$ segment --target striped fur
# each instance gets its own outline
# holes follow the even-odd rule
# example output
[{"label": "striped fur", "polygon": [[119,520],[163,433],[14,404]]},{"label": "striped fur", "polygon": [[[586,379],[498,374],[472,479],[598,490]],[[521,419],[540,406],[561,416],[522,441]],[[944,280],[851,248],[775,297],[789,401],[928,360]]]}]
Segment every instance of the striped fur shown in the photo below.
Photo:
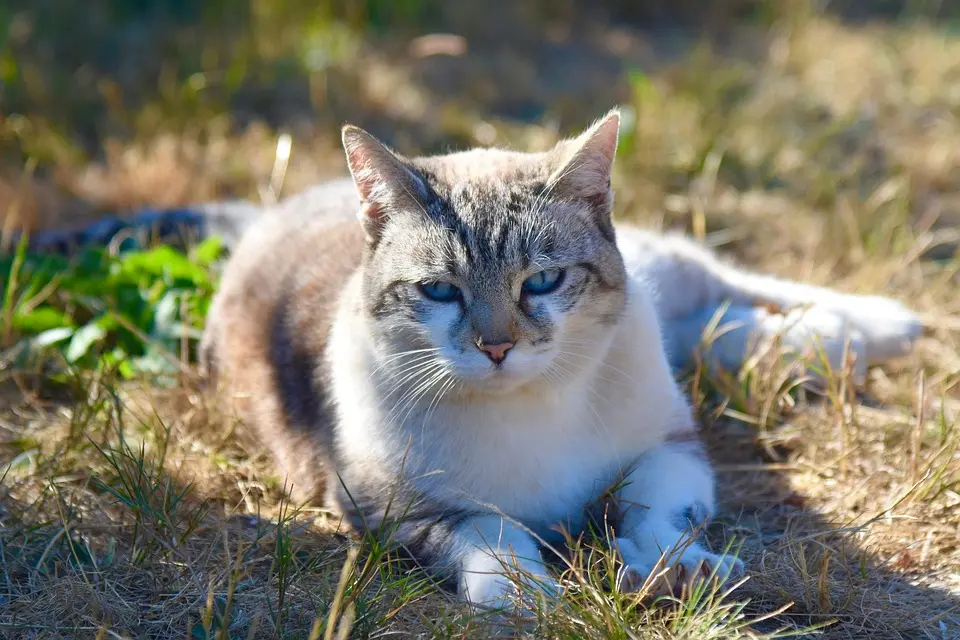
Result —
[{"label": "striped fur", "polygon": [[[344,145],[359,199],[359,224],[343,222],[344,215],[307,218],[287,208],[287,220],[269,212],[246,233],[228,264],[210,319],[203,350],[242,414],[253,420],[304,499],[326,487],[325,501],[340,510],[352,527],[392,538],[474,604],[506,605],[513,588],[503,570],[517,570],[539,582],[548,580],[540,543],[561,543],[558,529],[575,534],[592,525],[597,503],[616,503],[619,509],[604,512],[631,567],[650,568],[665,547],[679,542],[683,516],[713,509],[712,474],[700,448],[685,441],[694,430],[689,407],[673,379],[662,347],[654,300],[628,275],[611,218],[610,174],[619,121],[615,112],[581,135],[545,153],[529,154],[489,149],[425,158],[402,158],[359,129],[345,128]],[[649,480],[609,489],[644,466],[657,470],[662,455],[696,482],[662,500]],[[557,273],[556,290],[530,294],[523,282],[543,270]],[[737,560],[715,556],[695,544],[684,562],[708,561],[734,570]],[[429,297],[424,285],[445,282],[460,293],[446,302]],[[491,361],[481,348],[486,344],[513,344],[503,360]]]},{"label": "striped fur", "polygon": [[[685,399],[670,372],[694,356],[702,331],[725,301],[734,302],[727,312],[748,322],[713,345],[720,363],[734,369],[749,355],[748,340],[754,329],[768,337],[779,327],[756,300],[784,307],[810,302],[822,307],[819,317],[788,332],[787,341],[801,349],[824,337],[833,359],[850,336],[864,365],[905,352],[920,329],[915,317],[891,300],[850,296],[748,273],[729,267],[692,242],[612,225],[610,174],[619,120],[613,113],[583,134],[536,155],[487,148],[428,158],[402,158],[359,129],[346,127],[343,140],[353,179],[329,182],[254,217],[240,215],[245,232],[235,246],[213,305],[202,345],[203,359],[235,411],[258,429],[299,500],[322,500],[343,512],[347,523],[396,541],[473,603],[504,605],[513,589],[502,570],[516,569],[549,583],[540,543],[560,544],[558,528],[574,534],[601,522],[612,531],[629,573],[642,576],[714,510],[713,476]],[[694,544],[678,560],[691,571],[703,561],[724,573],[742,569],[741,563]],[[524,294],[523,280],[542,269],[563,269],[562,285],[547,295]],[[447,304],[429,299],[421,285],[437,281],[456,285],[462,294]],[[505,360],[493,364],[477,345],[514,343]]]}]

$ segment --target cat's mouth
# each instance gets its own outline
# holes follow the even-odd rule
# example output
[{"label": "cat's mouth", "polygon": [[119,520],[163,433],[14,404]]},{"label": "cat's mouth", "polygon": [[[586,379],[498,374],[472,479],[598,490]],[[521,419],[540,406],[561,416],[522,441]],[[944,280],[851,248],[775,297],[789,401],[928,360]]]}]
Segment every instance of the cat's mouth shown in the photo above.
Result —
[{"label": "cat's mouth", "polygon": [[542,370],[547,363],[541,362],[539,357],[522,356],[518,355],[512,359],[508,357],[503,361],[498,363],[488,362],[473,362],[464,366],[457,367],[456,374],[459,379],[461,388],[474,390],[479,392],[500,394],[512,392],[542,378]]}]

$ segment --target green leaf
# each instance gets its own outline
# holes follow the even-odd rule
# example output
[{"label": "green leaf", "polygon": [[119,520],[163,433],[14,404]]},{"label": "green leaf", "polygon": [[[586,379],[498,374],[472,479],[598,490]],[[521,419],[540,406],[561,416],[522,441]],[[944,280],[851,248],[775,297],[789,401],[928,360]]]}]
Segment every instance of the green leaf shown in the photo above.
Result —
[{"label": "green leaf", "polygon": [[213,236],[208,238],[194,248],[191,254],[193,261],[204,266],[209,266],[215,263],[221,256],[223,249],[223,244],[220,236]]},{"label": "green leaf", "polygon": [[197,341],[202,340],[203,334],[203,330],[200,328],[193,327],[183,323],[177,322],[170,326],[170,337],[178,340],[184,337]]},{"label": "green leaf", "polygon": [[167,291],[159,301],[155,308],[153,328],[153,336],[162,339],[176,338],[173,327],[177,322],[179,313],[182,290],[175,289]]},{"label": "green leaf", "polygon": [[35,257],[28,255],[23,269],[20,300],[30,300],[41,291],[52,284],[62,276],[62,272],[66,269],[66,264],[61,262],[60,269],[54,266],[59,262],[53,258],[46,259],[39,263]]},{"label": "green leaf", "polygon": [[133,379],[136,375],[136,370],[129,356],[120,349],[115,349],[113,353],[113,359],[117,364],[117,370],[122,377],[126,379]]},{"label": "green leaf", "polygon": [[107,334],[106,330],[96,321],[92,321],[75,332],[65,352],[65,356],[68,362],[73,363],[86,355],[92,346],[97,342],[103,339]]},{"label": "green leaf", "polygon": [[43,306],[24,313],[17,313],[12,320],[13,328],[20,333],[33,335],[61,327],[73,327],[73,320],[67,313],[49,306]]},{"label": "green leaf", "polygon": [[108,311],[107,312],[95,319],[94,322],[102,329],[108,332],[113,331],[119,328],[120,324],[115,313]]},{"label": "green leaf", "polygon": [[168,246],[162,245],[145,252],[130,252],[123,257],[122,266],[124,272],[133,275],[149,275],[166,278],[181,279],[197,282],[205,280],[206,274],[204,270],[189,261],[185,255]]},{"label": "green leaf", "polygon": [[[182,339],[197,340],[215,288],[214,263],[221,258],[224,250],[220,238],[210,238],[194,248],[188,255],[169,246],[162,245],[146,250],[130,250],[114,255],[102,249],[89,249],[67,258],[32,255],[22,247],[20,255],[0,256],[0,311],[5,303],[10,312],[11,328],[22,338],[15,346],[24,357],[43,349],[56,348],[68,362],[85,367],[118,369],[123,377],[155,374],[168,375],[172,366],[159,358],[154,348],[161,345],[175,353]],[[55,286],[56,290],[32,310],[31,299],[41,302],[37,295],[45,295]],[[108,345],[109,351],[103,354],[98,352]],[[155,344],[143,342],[147,335]]]},{"label": "green leaf", "polygon": [[134,358],[130,360],[130,364],[135,371],[143,373],[158,374],[173,374],[177,373],[176,367],[155,348],[151,348],[144,356]]}]

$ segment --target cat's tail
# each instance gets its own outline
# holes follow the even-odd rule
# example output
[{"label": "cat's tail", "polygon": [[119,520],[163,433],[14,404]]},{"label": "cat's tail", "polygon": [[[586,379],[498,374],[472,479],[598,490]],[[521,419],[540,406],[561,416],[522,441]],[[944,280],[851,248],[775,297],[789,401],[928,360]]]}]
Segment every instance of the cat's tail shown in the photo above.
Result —
[{"label": "cat's tail", "polygon": [[[218,236],[228,250],[234,248],[246,230],[262,212],[263,208],[247,201],[231,201],[207,203],[172,209],[145,209],[129,217],[106,217],[91,224],[79,227],[35,232],[27,236],[28,250],[39,253],[69,254],[86,247],[106,247],[118,239],[129,239],[142,246],[154,241],[175,244],[181,244],[191,241],[200,241],[213,236]],[[13,236],[11,246],[19,244],[20,234]]]},{"label": "cat's tail", "polygon": [[821,380],[850,371],[855,382],[859,384],[866,380],[867,366],[885,361],[877,357],[867,338],[840,316],[814,304],[782,313],[762,306],[736,305],[725,303],[716,306],[708,305],[688,316],[670,322],[666,342],[668,351],[675,355],[672,360],[679,369],[688,365],[696,352],[707,365],[735,372],[745,368],[751,359],[760,357],[770,349],[776,349],[778,353],[807,359],[813,365],[806,373]]},{"label": "cat's tail", "polygon": [[[181,245],[217,236],[228,251],[233,251],[247,231],[256,226],[254,223],[266,216],[279,216],[296,221],[292,224],[313,223],[320,219],[334,221],[353,218],[359,206],[359,200],[351,178],[336,178],[324,182],[287,197],[272,205],[263,205],[241,200],[208,202],[174,209],[144,209],[129,217],[106,217],[88,225],[72,228],[37,232],[28,235],[28,250],[39,253],[70,254],[85,247],[107,247],[115,241],[129,239],[139,246],[157,243]],[[257,229],[256,234],[261,235],[272,226],[268,224]],[[15,235],[8,246],[17,246],[21,236]]]},{"label": "cat's tail", "polygon": [[661,236],[630,229],[623,235],[618,229],[618,240],[628,268],[633,275],[650,283],[663,327],[667,348],[674,366],[685,366],[707,339],[711,358],[725,369],[738,370],[763,342],[776,339],[784,346],[801,353],[817,350],[834,369],[843,368],[845,355],[855,355],[854,377],[863,379],[866,368],[908,354],[924,329],[919,317],[899,302],[888,297],[847,294],[838,291],[751,272],[723,262],[709,250],[690,239],[676,235]]},{"label": "cat's tail", "polygon": [[749,302],[752,309],[762,310],[762,322],[770,323],[770,317],[793,319],[787,325],[795,324],[802,330],[819,333],[827,338],[848,336],[855,342],[862,342],[865,364],[876,365],[904,355],[910,352],[924,328],[920,317],[899,301],[884,296],[848,294],[836,290],[799,283],[745,271],[740,271],[725,265],[718,274],[726,290],[741,303]]}]

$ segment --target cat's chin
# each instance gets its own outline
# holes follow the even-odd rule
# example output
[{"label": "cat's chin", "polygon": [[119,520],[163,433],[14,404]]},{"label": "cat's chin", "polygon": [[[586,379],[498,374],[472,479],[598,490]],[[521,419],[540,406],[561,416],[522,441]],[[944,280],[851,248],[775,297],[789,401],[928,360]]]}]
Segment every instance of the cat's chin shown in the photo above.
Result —
[{"label": "cat's chin", "polygon": [[541,372],[509,367],[496,368],[492,367],[484,371],[476,371],[466,372],[458,376],[460,383],[457,387],[461,395],[472,396],[500,396],[525,392],[541,388],[547,383]]},{"label": "cat's chin", "polygon": [[485,378],[480,379],[474,378],[464,380],[461,387],[468,395],[505,395],[513,393],[527,385],[529,382],[529,378],[516,376],[498,372]]}]

